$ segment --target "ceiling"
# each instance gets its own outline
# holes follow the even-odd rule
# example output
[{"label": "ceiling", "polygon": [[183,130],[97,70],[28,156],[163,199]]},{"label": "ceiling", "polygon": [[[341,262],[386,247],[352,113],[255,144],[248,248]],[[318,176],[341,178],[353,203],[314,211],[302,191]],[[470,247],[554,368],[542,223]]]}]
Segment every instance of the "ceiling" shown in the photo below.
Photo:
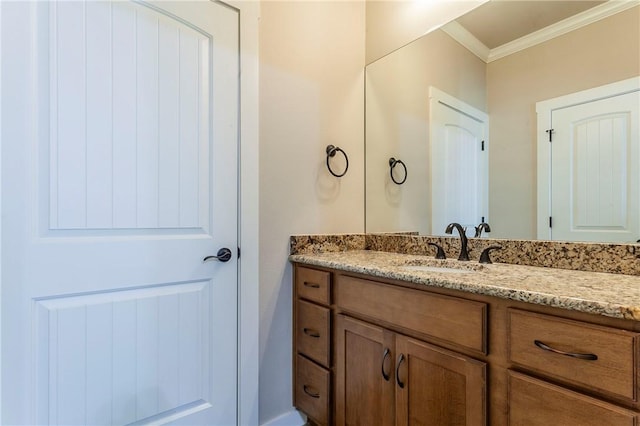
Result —
[{"label": "ceiling", "polygon": [[461,25],[488,48],[493,49],[524,36],[606,2],[607,1],[556,0],[552,1],[546,0],[491,0],[456,20]]}]

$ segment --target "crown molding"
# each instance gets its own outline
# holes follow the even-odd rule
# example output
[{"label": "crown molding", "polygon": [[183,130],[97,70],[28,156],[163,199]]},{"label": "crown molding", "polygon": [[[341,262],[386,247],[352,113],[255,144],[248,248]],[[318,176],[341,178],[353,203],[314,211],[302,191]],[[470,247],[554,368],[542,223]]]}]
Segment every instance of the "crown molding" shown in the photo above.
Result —
[{"label": "crown molding", "polygon": [[631,8],[640,5],[640,0],[611,0],[609,1],[522,37],[491,50],[454,20],[441,28],[455,40],[485,62],[488,63],[542,43],[580,28]]},{"label": "crown molding", "polygon": [[491,50],[466,29],[456,21],[452,21],[441,28],[443,31],[486,63],[488,61]]},{"label": "crown molding", "polygon": [[491,62],[525,49],[547,41],[618,13],[636,6],[640,5],[640,1],[636,0],[611,0],[607,2],[570,17],[537,31],[491,50],[487,62]]}]

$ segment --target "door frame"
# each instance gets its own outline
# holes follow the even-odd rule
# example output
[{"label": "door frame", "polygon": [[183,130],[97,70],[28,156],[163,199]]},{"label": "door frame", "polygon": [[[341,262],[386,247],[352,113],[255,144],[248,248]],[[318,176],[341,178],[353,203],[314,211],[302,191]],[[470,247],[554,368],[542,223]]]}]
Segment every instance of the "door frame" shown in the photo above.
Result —
[{"label": "door frame", "polygon": [[240,11],[240,94],[239,153],[238,240],[243,253],[239,261],[238,288],[238,375],[237,419],[238,425],[259,425],[259,351],[259,201],[259,139],[258,130],[259,116],[258,112],[259,94],[258,88],[259,74],[258,45],[260,3],[256,1],[228,0],[227,3]]},{"label": "door frame", "polygon": [[[237,421],[238,425],[258,425],[258,376],[259,356],[258,352],[259,338],[258,232],[259,207],[258,142],[258,23],[260,12],[259,2],[248,2],[240,0],[228,0],[224,2],[211,0],[229,5],[239,11],[240,35],[240,67],[239,148],[238,160],[239,164],[238,225],[238,241],[243,253],[238,268],[238,324]],[[0,189],[2,185],[2,156],[4,144],[2,136],[2,104],[0,101]],[[3,2],[0,2],[0,32],[3,13]],[[0,66],[0,100],[2,96],[2,70]],[[2,359],[0,350],[0,384],[2,380]],[[2,289],[2,265],[0,261],[0,289]],[[0,342],[2,342],[2,319],[0,315]],[[0,242],[2,239],[2,224],[0,220]],[[0,43],[0,57],[4,52]],[[0,195],[0,211],[2,211],[2,199]],[[0,260],[2,257],[2,247],[0,243]],[[0,290],[0,307],[2,302],[2,294]],[[0,400],[3,389],[0,385]],[[0,405],[0,419],[2,416],[2,409]]]},{"label": "door frame", "polygon": [[640,90],[640,76],[627,79],[577,92],[542,101],[536,103],[537,125],[537,168],[537,217],[536,221],[537,239],[551,240],[551,229],[549,225],[549,217],[551,217],[551,145],[549,141],[549,135],[546,131],[552,128],[552,115],[555,110],[561,109],[629,93]]}]

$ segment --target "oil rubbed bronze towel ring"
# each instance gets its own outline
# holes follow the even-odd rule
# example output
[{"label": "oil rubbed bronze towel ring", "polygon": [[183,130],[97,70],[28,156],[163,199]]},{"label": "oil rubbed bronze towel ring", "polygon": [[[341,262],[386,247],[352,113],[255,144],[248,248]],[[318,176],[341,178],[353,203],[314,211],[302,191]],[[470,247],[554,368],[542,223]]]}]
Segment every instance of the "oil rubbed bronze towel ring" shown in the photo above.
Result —
[{"label": "oil rubbed bronze towel ring", "polygon": [[[389,160],[390,172],[390,176],[393,182],[398,185],[401,185],[406,181],[407,177],[407,168],[404,162],[400,160],[396,160],[395,158],[391,157]],[[393,174],[394,168],[399,164],[403,167],[404,171],[404,177],[401,181],[397,181],[394,176]]]},{"label": "oil rubbed bronze towel ring", "polygon": [[[327,156],[326,159],[326,164],[329,171],[333,176],[337,177],[341,177],[345,175],[348,169],[349,165],[349,161],[346,153],[340,148],[333,145],[328,145],[326,148],[326,152]],[[345,159],[346,164],[345,168],[343,172],[339,174],[333,171],[330,165],[330,158],[335,156],[337,152],[341,152]]]}]

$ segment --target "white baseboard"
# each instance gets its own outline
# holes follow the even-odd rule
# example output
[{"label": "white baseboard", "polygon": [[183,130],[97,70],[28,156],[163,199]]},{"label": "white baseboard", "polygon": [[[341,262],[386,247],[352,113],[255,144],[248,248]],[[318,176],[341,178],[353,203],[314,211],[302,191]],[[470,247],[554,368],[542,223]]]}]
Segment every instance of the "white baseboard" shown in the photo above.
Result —
[{"label": "white baseboard", "polygon": [[306,418],[303,414],[293,408],[292,410],[286,413],[268,421],[260,426],[303,426],[306,422]]}]

